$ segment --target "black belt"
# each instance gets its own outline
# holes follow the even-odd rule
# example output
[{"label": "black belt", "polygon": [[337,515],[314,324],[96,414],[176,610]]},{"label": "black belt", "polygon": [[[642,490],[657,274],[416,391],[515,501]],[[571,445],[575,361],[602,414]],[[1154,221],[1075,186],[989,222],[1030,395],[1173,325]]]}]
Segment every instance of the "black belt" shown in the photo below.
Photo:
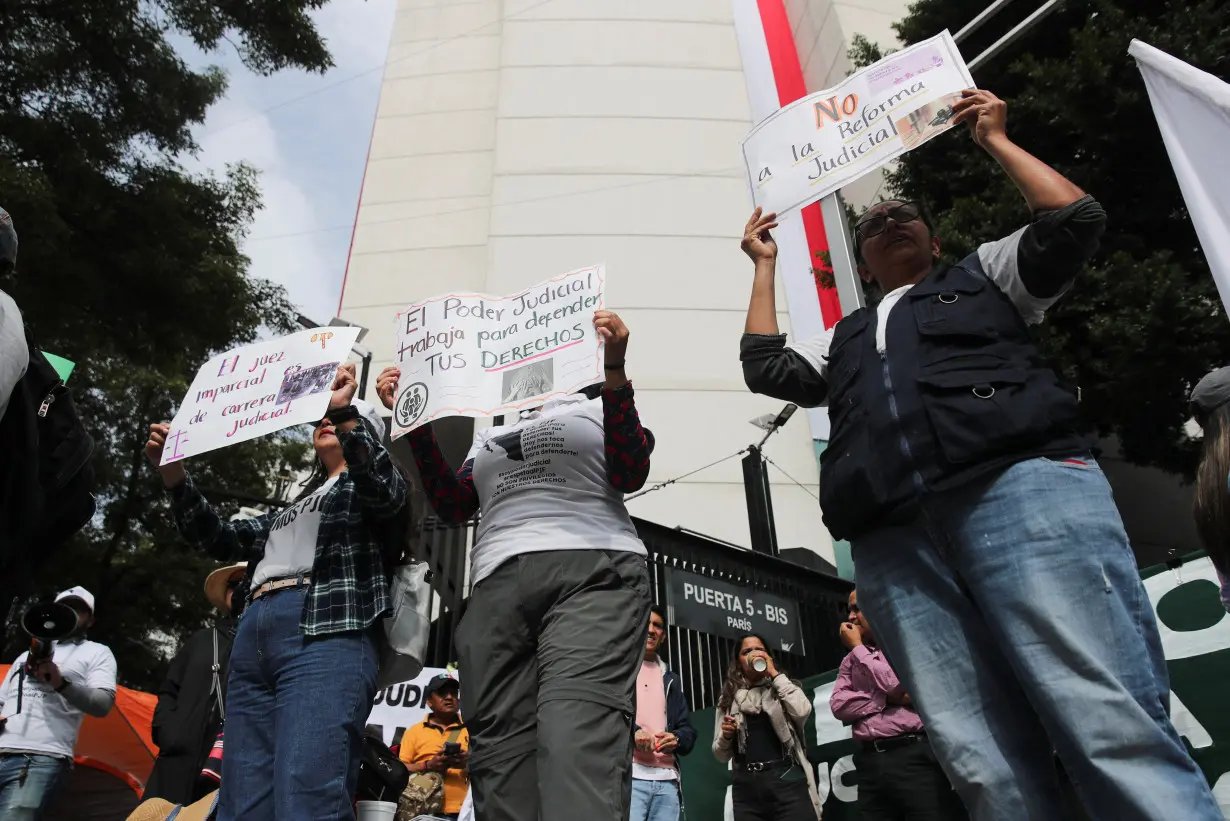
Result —
[{"label": "black belt", "polygon": [[928,740],[925,731],[916,732],[903,734],[891,737],[881,738],[857,742],[859,752],[885,752]]},{"label": "black belt", "polygon": [[788,766],[793,765],[794,761],[788,758],[774,760],[755,762],[736,762],[736,766],[740,769],[754,773],[772,769],[782,766]]}]

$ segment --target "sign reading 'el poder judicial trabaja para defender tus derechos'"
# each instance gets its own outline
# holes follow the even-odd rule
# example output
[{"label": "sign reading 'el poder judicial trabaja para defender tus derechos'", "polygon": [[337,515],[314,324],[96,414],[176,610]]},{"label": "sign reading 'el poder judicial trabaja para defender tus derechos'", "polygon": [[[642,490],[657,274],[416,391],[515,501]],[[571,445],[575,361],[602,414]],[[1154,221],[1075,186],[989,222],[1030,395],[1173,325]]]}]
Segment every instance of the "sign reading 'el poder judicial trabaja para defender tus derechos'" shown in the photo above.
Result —
[{"label": "sign reading 'el poder judicial trabaja para defender tus derechos'", "polygon": [[798,602],[746,586],[742,586],[667,566],[667,604],[670,609],[670,623],[680,627],[732,638],[752,633],[761,635],[774,651],[806,655],[800,623]]},{"label": "sign reading 'el poder judicial trabaja para defender tus derechos'", "polygon": [[201,367],[171,424],[161,465],[294,426],[321,420],[327,409],[338,367],[346,361],[359,333],[359,327],[331,327],[303,330],[281,338],[239,347],[213,358]]},{"label": "sign reading 'el poder judicial trabaja para defender tus derechos'", "polygon": [[819,200],[952,127],[952,106],[974,82],[948,31],[890,55],[858,71],[839,84],[800,99],[778,110],[754,127],[743,141],[742,150],[755,205],[780,215]]},{"label": "sign reading 'el poder judicial trabaja para defender tus derechos'", "polygon": [[605,270],[603,264],[566,273],[511,295],[503,297],[471,293],[446,293],[410,306],[396,317],[397,348],[393,357],[402,372],[394,405],[392,438],[399,437],[424,424],[446,416],[496,416],[539,405],[548,397],[568,394],[603,380],[602,341],[593,324],[594,312],[604,308]]}]

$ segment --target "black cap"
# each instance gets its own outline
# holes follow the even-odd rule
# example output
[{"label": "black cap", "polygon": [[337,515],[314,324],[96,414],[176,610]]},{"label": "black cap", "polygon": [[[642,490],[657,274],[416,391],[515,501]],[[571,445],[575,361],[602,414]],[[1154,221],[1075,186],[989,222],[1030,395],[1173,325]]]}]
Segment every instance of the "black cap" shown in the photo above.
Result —
[{"label": "black cap", "polygon": [[459,690],[459,681],[446,673],[442,673],[429,680],[426,686],[424,696],[426,698],[448,687]]}]

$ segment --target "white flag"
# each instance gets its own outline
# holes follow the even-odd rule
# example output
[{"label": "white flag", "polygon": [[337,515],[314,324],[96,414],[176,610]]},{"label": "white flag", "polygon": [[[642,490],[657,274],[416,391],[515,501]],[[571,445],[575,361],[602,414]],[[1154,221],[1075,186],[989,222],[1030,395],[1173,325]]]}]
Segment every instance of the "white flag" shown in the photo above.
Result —
[{"label": "white flag", "polygon": [[1159,127],[1186,204],[1224,305],[1230,314],[1230,162],[1226,162],[1226,151],[1230,141],[1230,85],[1221,80],[1143,42],[1133,39],[1128,52],[1136,59],[1144,80]]}]

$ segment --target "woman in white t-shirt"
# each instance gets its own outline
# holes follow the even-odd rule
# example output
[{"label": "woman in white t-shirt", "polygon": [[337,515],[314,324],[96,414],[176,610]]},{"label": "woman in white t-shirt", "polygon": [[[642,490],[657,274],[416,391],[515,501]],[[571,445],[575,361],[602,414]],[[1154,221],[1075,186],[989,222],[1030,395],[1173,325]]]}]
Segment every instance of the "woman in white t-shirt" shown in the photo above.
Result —
[{"label": "woman in white t-shirt", "polygon": [[[631,784],[633,691],[643,649],[650,600],[644,548],[623,502],[624,494],[641,488],[648,475],[653,438],[642,428],[623,365],[629,333],[617,314],[598,310],[593,322],[603,339],[606,376],[599,399],[580,394],[552,397],[541,407],[521,414],[515,422],[480,431],[461,469],[454,473],[438,449],[430,426],[419,427],[408,436],[428,495],[441,519],[458,524],[483,511],[471,564],[472,594],[457,633],[463,714],[471,737],[469,769],[477,818],[614,821],[627,818]],[[376,388],[386,406],[392,407],[400,371],[390,367],[379,375]]]},{"label": "woman in white t-shirt", "polygon": [[377,622],[391,607],[385,566],[396,560],[398,531],[406,525],[406,483],[380,442],[385,426],[371,405],[354,399],[357,384],[353,365],[339,367],[326,417],[316,424],[313,440],[318,465],[303,494],[289,507],[251,519],[223,520],[177,461],[159,467],[169,432],[168,424],[152,425],[146,451],[170,492],[177,525],[184,538],[223,560],[247,559],[251,594],[237,631],[229,663],[219,820],[268,819],[275,821],[344,821],[352,818],[364,726],[374,697],[378,669]]}]

